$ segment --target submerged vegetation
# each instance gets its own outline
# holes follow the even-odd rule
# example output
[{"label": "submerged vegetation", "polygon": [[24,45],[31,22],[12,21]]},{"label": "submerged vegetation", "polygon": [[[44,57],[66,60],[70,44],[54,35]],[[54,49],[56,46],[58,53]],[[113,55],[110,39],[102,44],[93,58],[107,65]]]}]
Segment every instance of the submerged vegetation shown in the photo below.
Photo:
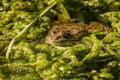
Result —
[{"label": "submerged vegetation", "polygon": [[[120,78],[120,1],[116,0],[59,0],[5,0],[1,0],[0,3],[0,80],[119,80]],[[111,28],[110,32],[100,31],[95,30],[90,34],[86,35],[79,40],[81,43],[69,46],[63,46],[52,44],[46,44],[44,41],[45,37],[48,33],[48,31],[52,28],[53,22],[57,20],[60,21],[66,21],[71,18],[77,18],[81,22],[88,24],[92,21],[100,22],[107,25]]]}]

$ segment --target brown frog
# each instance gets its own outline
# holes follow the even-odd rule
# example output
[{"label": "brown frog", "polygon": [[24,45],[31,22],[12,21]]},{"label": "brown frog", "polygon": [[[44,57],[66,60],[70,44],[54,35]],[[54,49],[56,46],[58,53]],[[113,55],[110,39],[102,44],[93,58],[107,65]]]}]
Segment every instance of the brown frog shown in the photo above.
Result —
[{"label": "brown frog", "polygon": [[107,27],[104,25],[97,22],[90,22],[90,23],[89,25],[84,23],[85,22],[77,22],[77,20],[69,20],[65,22],[54,22],[52,27],[49,31],[45,39],[45,43],[49,44],[64,45],[62,46],[67,45],[71,45],[75,44],[80,43],[81,38],[86,35],[93,32],[94,30],[101,31],[107,31],[107,32],[109,31],[109,27]]}]

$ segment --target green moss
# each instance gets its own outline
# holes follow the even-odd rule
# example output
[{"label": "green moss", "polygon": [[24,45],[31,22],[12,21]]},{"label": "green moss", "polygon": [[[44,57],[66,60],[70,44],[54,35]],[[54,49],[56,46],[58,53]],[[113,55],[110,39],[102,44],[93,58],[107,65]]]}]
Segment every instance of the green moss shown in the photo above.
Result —
[{"label": "green moss", "polygon": [[[0,80],[55,80],[115,80],[120,79],[120,26],[120,22],[119,9],[120,5],[118,0],[84,0],[66,0],[63,2],[64,6],[68,11],[71,17],[74,18],[82,18],[81,22],[82,21],[88,22],[94,20],[98,22],[101,21],[110,25],[112,29],[109,33],[105,33],[104,35],[98,32],[98,33],[95,32],[90,35],[88,35],[84,37],[80,40],[80,44],[78,44],[70,46],[63,47],[55,45],[49,45],[44,43],[44,39],[46,35],[51,27],[53,21],[56,20],[56,17],[59,11],[57,7],[56,6],[51,9],[42,17],[39,17],[35,24],[30,27],[21,37],[17,38],[14,44],[11,49],[9,57],[9,61],[5,58],[6,52],[6,50],[10,41],[22,30],[41,13],[43,9],[47,7],[52,0],[17,0],[19,1],[13,0],[3,0],[1,1],[0,2]],[[103,37],[102,38],[98,39],[98,34]],[[77,4],[75,5],[73,7],[73,4]]]}]

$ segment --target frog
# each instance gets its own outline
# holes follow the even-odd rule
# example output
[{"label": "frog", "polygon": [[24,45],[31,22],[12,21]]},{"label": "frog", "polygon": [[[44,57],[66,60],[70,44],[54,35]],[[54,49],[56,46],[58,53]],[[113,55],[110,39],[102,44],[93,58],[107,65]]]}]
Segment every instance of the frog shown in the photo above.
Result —
[{"label": "frog", "polygon": [[63,22],[57,21],[56,21],[51,25],[53,25],[51,29],[49,31],[45,39],[45,43],[50,44],[60,45],[65,46],[65,45],[68,46],[72,45],[79,44],[81,39],[85,36],[89,34],[91,34],[95,31],[104,31],[109,32],[109,27],[98,22],[92,21],[88,24],[87,24],[84,22],[79,22],[78,20],[74,19],[70,20],[68,20]]}]

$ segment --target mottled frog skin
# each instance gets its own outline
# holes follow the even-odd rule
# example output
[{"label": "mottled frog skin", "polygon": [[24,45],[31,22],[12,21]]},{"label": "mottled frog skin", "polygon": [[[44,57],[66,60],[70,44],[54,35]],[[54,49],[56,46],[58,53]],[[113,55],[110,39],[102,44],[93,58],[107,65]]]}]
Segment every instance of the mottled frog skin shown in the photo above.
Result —
[{"label": "mottled frog skin", "polygon": [[85,22],[78,22],[75,20],[68,20],[70,21],[62,22],[54,22],[52,27],[49,31],[45,39],[45,43],[50,44],[62,45],[60,44],[68,45],[80,43],[81,38],[86,35],[91,33],[95,30],[100,31],[107,31],[108,33],[109,29],[107,26],[106,26],[97,22],[90,22],[90,23],[89,25],[84,23]]}]

